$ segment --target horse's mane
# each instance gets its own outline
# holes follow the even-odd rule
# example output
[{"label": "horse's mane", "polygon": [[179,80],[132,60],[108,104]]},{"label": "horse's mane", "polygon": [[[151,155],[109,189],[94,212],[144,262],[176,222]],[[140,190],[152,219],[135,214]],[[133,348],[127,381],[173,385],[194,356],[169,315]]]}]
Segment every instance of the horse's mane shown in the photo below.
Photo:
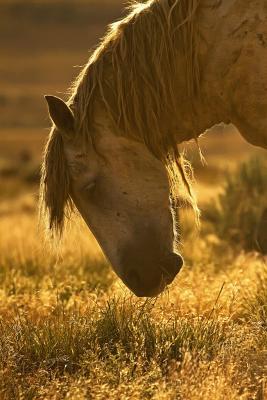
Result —
[{"label": "horse's mane", "polygon": [[[111,25],[108,32],[89,60],[73,85],[68,103],[74,112],[76,124],[76,134],[86,141],[91,140],[94,122],[94,111],[97,101],[103,105],[113,127],[114,132],[143,142],[154,155],[164,161],[169,172],[173,190],[181,184],[189,194],[188,200],[196,211],[196,202],[192,194],[190,181],[183,158],[177,150],[175,132],[168,124],[179,108],[176,98],[176,78],[183,73],[186,82],[188,99],[193,104],[193,100],[197,93],[199,84],[199,70],[196,46],[197,42],[196,37],[197,32],[195,18],[199,0],[151,0],[144,3],[135,3],[129,7],[129,14],[124,19]],[[63,142],[58,132],[53,128],[46,148],[42,173],[41,194],[50,219],[50,228],[60,232],[63,225],[65,205],[71,204],[68,173],[63,154]],[[183,57],[184,67],[182,72],[178,57]],[[60,194],[54,192],[62,190]]]}]

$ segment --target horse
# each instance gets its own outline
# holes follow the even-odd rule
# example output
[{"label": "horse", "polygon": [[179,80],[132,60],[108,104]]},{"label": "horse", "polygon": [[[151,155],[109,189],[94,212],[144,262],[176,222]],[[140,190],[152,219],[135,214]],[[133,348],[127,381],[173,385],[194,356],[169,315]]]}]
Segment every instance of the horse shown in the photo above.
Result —
[{"label": "horse", "polygon": [[192,205],[198,220],[198,206],[192,187],[190,166],[178,149],[178,145],[184,141],[195,140],[208,129],[219,123],[234,124],[248,142],[267,149],[267,3],[260,0],[151,0],[131,5],[126,16],[118,22],[113,23],[72,86],[67,103],[55,96],[46,96],[50,117],[53,123],[44,154],[40,192],[41,210],[48,222],[48,228],[53,235],[62,235],[65,218],[76,208],[97,240],[117,275],[134,294],[140,297],[152,297],[161,293],[173,280],[183,266],[183,259],[179,249],[179,233],[178,208],[184,203]]}]

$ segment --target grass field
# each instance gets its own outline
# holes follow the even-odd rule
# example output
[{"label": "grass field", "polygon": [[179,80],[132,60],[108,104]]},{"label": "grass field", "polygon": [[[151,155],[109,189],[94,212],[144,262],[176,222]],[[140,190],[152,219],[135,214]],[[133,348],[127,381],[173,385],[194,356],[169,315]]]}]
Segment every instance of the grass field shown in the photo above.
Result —
[{"label": "grass field", "polygon": [[105,399],[206,400],[267,399],[267,259],[255,251],[248,251],[239,244],[218,235],[218,227],[207,218],[206,211],[211,211],[224,186],[228,170],[234,177],[236,166],[251,157],[266,157],[263,152],[246,144],[232,127],[217,128],[203,137],[200,142],[209,166],[201,165],[193,144],[188,146],[188,155],[195,167],[197,183],[196,188],[203,213],[201,231],[197,232],[191,219],[185,212],[181,211],[181,224],[184,230],[181,251],[185,258],[185,265],[169,290],[159,297],[149,301],[135,298],[115,276],[94,239],[76,214],[70,222],[62,242],[51,244],[45,238],[42,225],[38,224],[38,188],[40,160],[49,122],[42,95],[64,93],[78,70],[73,67],[87,62],[88,50],[104,32],[104,25],[121,14],[121,1],[107,0],[100,3],[91,1],[0,0],[0,35],[1,55],[0,76],[0,367],[0,399]]},{"label": "grass field", "polygon": [[264,399],[266,395],[267,339],[266,329],[267,319],[267,273],[266,264],[261,256],[255,253],[235,252],[223,242],[215,242],[213,237],[188,235],[183,247],[186,265],[168,291],[158,298],[150,301],[139,300],[130,294],[113,273],[95,242],[78,219],[74,218],[62,244],[53,247],[44,242],[41,230],[37,228],[34,186],[32,192],[1,200],[0,257],[0,391],[2,399],[61,399],[65,398],[78,399],[225,399]]}]

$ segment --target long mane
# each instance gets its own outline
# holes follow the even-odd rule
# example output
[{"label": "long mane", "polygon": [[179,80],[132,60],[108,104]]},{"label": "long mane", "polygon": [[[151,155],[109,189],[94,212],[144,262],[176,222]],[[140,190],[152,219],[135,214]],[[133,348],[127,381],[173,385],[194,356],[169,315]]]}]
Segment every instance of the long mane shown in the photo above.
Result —
[{"label": "long mane", "polygon": [[[190,175],[185,169],[190,169],[178,151],[175,138],[176,133],[168,123],[176,115],[179,108],[176,98],[176,77],[183,73],[186,84],[188,98],[193,108],[193,101],[198,92],[199,82],[199,65],[198,65],[196,13],[200,0],[151,0],[144,3],[135,3],[130,6],[128,15],[122,20],[111,25],[105,37],[93,53],[72,87],[68,103],[74,112],[76,124],[75,131],[86,142],[91,141],[94,121],[94,112],[97,102],[101,102],[114,129],[114,133],[142,141],[153,154],[164,161],[169,173],[174,199],[177,189],[180,194],[182,186],[187,194],[187,200],[197,212],[196,202],[191,190]],[[52,129],[45,152],[42,170],[41,197],[49,218],[49,225],[52,230],[61,231],[63,226],[65,205],[71,205],[68,173],[63,154],[63,142],[56,130]],[[183,71],[178,57],[183,58]],[[62,190],[60,194],[54,192]],[[56,182],[60,182],[60,187]]]}]

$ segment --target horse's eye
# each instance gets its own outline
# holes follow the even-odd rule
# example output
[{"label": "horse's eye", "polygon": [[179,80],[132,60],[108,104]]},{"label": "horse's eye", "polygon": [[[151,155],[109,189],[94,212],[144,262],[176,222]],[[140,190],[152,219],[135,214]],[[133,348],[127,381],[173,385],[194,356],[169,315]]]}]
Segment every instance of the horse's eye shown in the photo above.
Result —
[{"label": "horse's eye", "polygon": [[96,183],[95,181],[92,181],[88,183],[83,187],[83,192],[85,192],[87,194],[91,194],[94,189],[95,189]]}]

